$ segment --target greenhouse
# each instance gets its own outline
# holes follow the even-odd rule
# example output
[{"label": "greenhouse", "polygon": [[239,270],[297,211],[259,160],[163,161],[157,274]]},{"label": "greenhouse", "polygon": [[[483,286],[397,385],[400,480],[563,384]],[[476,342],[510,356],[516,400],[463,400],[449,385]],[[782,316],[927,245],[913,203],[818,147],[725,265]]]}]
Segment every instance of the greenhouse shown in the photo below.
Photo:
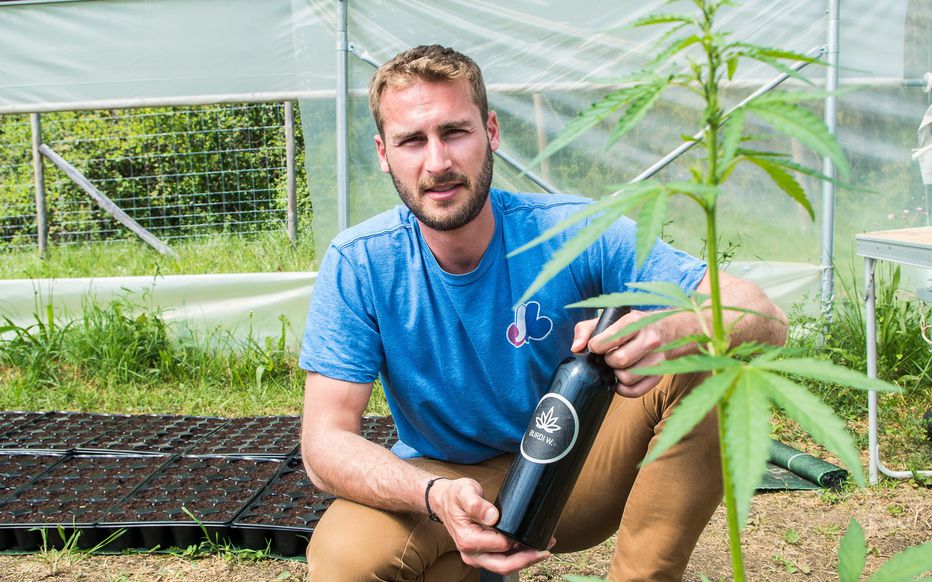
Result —
[{"label": "greenhouse", "polygon": [[[580,195],[604,203],[654,179],[685,185],[708,156],[703,88],[696,85],[669,88],[620,140],[614,124],[627,102],[553,153],[547,149],[607,94],[635,85],[662,47],[681,42],[669,69],[687,72],[701,59],[703,47],[665,26],[642,26],[644,17],[690,9],[694,2],[526,0],[508,2],[437,0],[0,0],[0,259],[0,350],[0,383],[16,387],[18,402],[62,402],[20,393],[83,374],[68,357],[21,372],[11,346],[65,335],[66,329],[90,329],[109,318],[123,323],[135,339],[149,332],[161,342],[123,355],[139,365],[76,392],[75,415],[106,407],[106,416],[85,421],[132,440],[120,413],[169,413],[154,409],[169,401],[181,415],[248,416],[208,430],[251,431],[255,417],[298,431],[303,374],[295,362],[323,254],[337,234],[400,204],[397,187],[379,164],[367,84],[379,66],[410,46],[437,44],[460,50],[480,66],[502,132],[491,185],[512,192]],[[924,228],[932,225],[932,6],[927,0],[724,1],[715,25],[739,46],[767,45],[774,51],[723,64],[716,85],[724,118],[740,108],[747,141],[730,144],[734,156],[746,143],[799,169],[792,180],[768,163],[738,165],[716,189],[717,242],[709,246],[706,217],[689,195],[665,197],[658,238],[703,260],[711,247],[724,271],[756,283],[790,319],[790,349],[868,372],[863,402],[847,388],[834,400],[839,376],[821,377],[816,391],[849,424],[873,484],[883,472],[914,486],[886,506],[887,517],[916,516],[911,525],[883,524],[884,556],[870,555],[871,567],[917,541],[932,569],[928,488],[932,417],[920,419],[932,401],[927,303],[932,303],[932,239]],[[799,103],[837,139],[844,160],[816,147],[807,127],[784,132],[747,104],[801,90],[817,96]],[[811,427],[775,414],[775,436],[789,442],[833,479],[810,488],[832,490],[850,510],[853,493],[836,493],[847,474],[815,457],[838,453],[803,439]],[[769,553],[759,580],[836,568],[796,553],[802,543],[810,556],[823,553],[793,530],[779,532],[782,554]],[[198,348],[223,354],[217,362],[193,364],[233,385],[229,401],[179,397],[196,381],[172,376]],[[47,422],[51,435],[83,434],[85,417],[20,411],[0,413],[11,428]],[[274,468],[260,452],[262,479],[249,503],[259,500],[283,476],[300,469],[299,450],[284,447]],[[894,389],[877,378],[906,390],[878,413],[877,390]],[[837,547],[844,524],[809,528]],[[399,436],[389,418],[370,439],[380,445]],[[17,548],[0,515],[0,556]],[[94,400],[124,381],[128,400]],[[111,448],[68,446],[66,456],[108,453]],[[395,403],[383,397],[366,410],[382,418]],[[0,440],[0,453],[39,451]],[[156,444],[133,452],[113,445],[118,454],[158,454]],[[230,458],[251,464],[254,454],[243,447]],[[301,554],[304,542],[289,538],[287,555]],[[904,471],[886,472],[877,450]],[[166,395],[145,382],[166,377]],[[251,527],[230,517],[216,528]],[[162,420],[187,427],[190,417],[167,416]],[[884,238],[907,230],[906,240]],[[710,571],[688,571],[697,581]]]}]

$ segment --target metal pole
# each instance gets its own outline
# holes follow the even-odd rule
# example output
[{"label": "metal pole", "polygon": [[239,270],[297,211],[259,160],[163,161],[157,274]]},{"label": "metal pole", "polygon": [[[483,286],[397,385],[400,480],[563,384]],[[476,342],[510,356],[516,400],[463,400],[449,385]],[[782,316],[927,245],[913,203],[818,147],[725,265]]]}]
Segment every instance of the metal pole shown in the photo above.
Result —
[{"label": "metal pole", "polygon": [[349,225],[348,215],[349,205],[349,94],[347,33],[348,27],[348,0],[337,0],[339,4],[338,8],[337,37],[336,51],[337,55],[336,131],[337,179],[337,224],[340,231],[345,230]]},{"label": "metal pole", "polygon": [[521,171],[525,177],[548,193],[557,194],[561,191],[541,177],[526,168],[526,166],[513,157],[506,151],[499,147],[494,153],[495,156],[508,164],[517,170]]},{"label": "metal pole", "polygon": [[36,208],[38,253],[40,258],[45,258],[47,250],[47,236],[48,232],[47,211],[45,192],[43,157],[39,150],[42,145],[41,115],[33,112],[30,116],[32,139],[32,148],[35,192]]},{"label": "metal pole", "polygon": [[[547,138],[545,128],[545,123],[543,109],[543,99],[541,93],[533,93],[533,102],[535,114],[535,118],[536,132],[538,151],[543,151],[547,145]],[[549,159],[542,159],[540,166],[541,174],[544,180],[550,182]]]},{"label": "metal pole", "polygon": [[284,122],[286,158],[287,193],[287,227],[288,237],[293,246],[297,241],[297,211],[296,188],[295,139],[293,102],[287,100],[284,104]]},{"label": "metal pole", "polygon": [[[834,272],[833,263],[834,241],[835,189],[833,181],[835,177],[835,164],[826,155],[823,159],[823,174],[830,179],[822,181],[822,242],[821,251],[822,269],[821,292],[821,310],[826,325],[831,324],[834,293]],[[826,84],[826,90],[830,92],[836,91],[838,86],[839,24],[840,0],[829,0]],[[829,131],[834,137],[837,133],[837,96],[831,95],[825,99],[824,119]]]},{"label": "metal pole", "polygon": [[[866,295],[865,306],[867,374],[870,379],[877,379],[876,313],[874,274],[874,259],[865,257],[865,273]],[[870,390],[868,394],[869,441],[868,445],[869,461],[869,484],[876,484],[878,480],[879,450],[878,435],[878,410],[877,391]]]}]

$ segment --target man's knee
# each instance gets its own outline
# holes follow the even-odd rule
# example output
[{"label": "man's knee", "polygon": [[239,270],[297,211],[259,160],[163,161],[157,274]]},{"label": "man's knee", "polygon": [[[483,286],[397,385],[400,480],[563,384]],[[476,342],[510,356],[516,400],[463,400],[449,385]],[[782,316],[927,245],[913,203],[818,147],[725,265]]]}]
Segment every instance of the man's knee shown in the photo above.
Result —
[{"label": "man's knee", "polygon": [[413,528],[417,521],[417,517],[400,514],[392,514],[344,500],[337,500],[326,512],[312,534],[307,550],[308,569],[311,582],[340,581],[416,580],[419,575],[405,564],[404,553]]},{"label": "man's knee", "polygon": [[324,515],[311,537],[307,552],[309,574],[311,582],[328,582],[335,580],[351,582],[374,581],[394,581],[471,580],[473,570],[463,563],[444,526],[428,520],[423,516],[383,511],[345,500],[336,500]]}]

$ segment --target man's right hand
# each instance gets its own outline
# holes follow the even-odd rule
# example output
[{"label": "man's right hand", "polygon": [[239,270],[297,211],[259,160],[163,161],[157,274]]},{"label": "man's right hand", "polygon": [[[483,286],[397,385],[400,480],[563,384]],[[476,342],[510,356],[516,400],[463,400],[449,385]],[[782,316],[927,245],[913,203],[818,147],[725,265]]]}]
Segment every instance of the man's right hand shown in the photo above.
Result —
[{"label": "man's right hand", "polygon": [[[465,564],[500,574],[509,574],[550,558],[550,552],[532,549],[510,539],[492,528],[499,519],[499,513],[494,505],[482,497],[482,488],[476,480],[465,478],[452,480],[444,479],[436,482],[430,492],[430,506],[438,515],[449,532]],[[551,539],[551,548],[555,541]]]}]

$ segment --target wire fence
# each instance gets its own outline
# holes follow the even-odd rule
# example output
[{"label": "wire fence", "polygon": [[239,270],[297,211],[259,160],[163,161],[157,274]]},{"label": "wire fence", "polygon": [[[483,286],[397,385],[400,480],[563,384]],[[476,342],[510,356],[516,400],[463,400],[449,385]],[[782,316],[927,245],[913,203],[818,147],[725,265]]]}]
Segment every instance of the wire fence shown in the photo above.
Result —
[{"label": "wire fence", "polygon": [[[287,205],[287,175],[283,103],[262,103],[256,104],[53,113],[42,115],[42,141],[87,177],[101,191],[144,228],[163,240],[189,238],[222,233],[243,235],[285,228]],[[0,249],[37,245],[37,219],[29,116],[0,116]],[[49,244],[62,244],[122,240],[133,236],[61,171],[47,161],[44,165]],[[295,122],[296,144],[300,156],[300,124]]]}]

